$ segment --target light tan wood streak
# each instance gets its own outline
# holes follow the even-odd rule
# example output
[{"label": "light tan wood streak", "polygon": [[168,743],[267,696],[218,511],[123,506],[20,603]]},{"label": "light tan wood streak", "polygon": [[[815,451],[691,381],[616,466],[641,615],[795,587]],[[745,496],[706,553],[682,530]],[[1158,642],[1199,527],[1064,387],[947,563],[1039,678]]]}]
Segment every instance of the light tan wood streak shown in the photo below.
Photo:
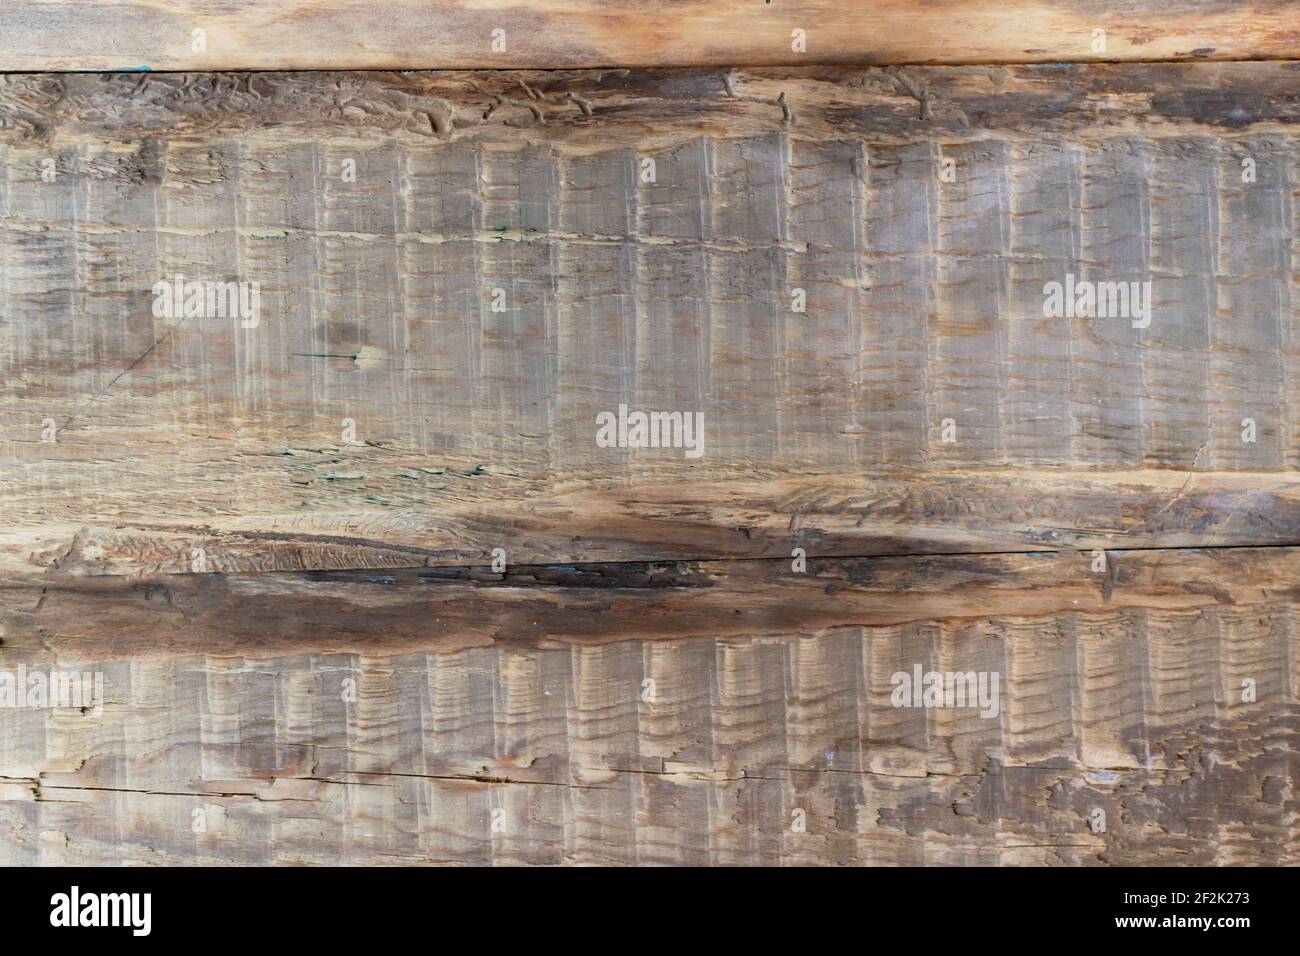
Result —
[{"label": "light tan wood streak", "polygon": [[[134,69],[171,70],[560,68],[736,65],[1050,62],[1054,61],[1285,58],[1296,53],[1297,8],[1294,2],[1199,3],[1192,0],[1124,5],[1101,2],[1068,3],[1034,0],[924,2],[920,0],[694,0],[651,4],[636,0],[392,0],[381,7],[358,0],[266,0],[217,5],[196,0],[83,0],[56,4],[34,0],[0,1],[0,69],[13,71]],[[798,29],[806,34],[800,49],[792,32]]]}]

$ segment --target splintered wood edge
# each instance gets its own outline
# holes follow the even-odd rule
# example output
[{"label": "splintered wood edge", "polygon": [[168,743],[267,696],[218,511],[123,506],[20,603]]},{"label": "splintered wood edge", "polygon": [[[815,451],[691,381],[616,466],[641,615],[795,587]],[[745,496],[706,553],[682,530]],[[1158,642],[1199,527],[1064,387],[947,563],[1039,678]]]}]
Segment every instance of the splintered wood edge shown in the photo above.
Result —
[{"label": "splintered wood edge", "polygon": [[1092,138],[1129,134],[1155,137],[1204,131],[1261,133],[1289,131],[1300,116],[1295,90],[1300,74],[1297,62],[1208,64],[1109,64],[985,67],[633,70],[356,73],[18,74],[0,75],[0,144],[49,146],[89,139],[130,143],[153,137],[205,140],[239,133],[251,143],[262,136],[279,142],[294,129],[307,138],[327,130],[343,140],[554,142],[573,150],[606,150],[621,142],[651,151],[705,135],[727,138],[777,131],[808,139],[906,142],[923,133],[962,142],[991,134],[1036,139],[1057,133]]},{"label": "splintered wood edge", "polygon": [[448,653],[495,645],[542,648],[570,643],[596,645],[630,641],[742,640],[816,633],[839,627],[882,627],[924,621],[1042,620],[1061,614],[1084,616],[1130,610],[1203,612],[1215,608],[1287,609],[1300,595],[1300,549],[1279,547],[1105,552],[813,559],[800,568],[792,561],[716,561],[546,567],[513,566],[505,570],[435,569],[135,578],[93,577],[0,585],[0,625],[4,656],[38,654],[68,660],[141,658],[195,654],[278,657],[300,652],[392,655],[416,651]]}]

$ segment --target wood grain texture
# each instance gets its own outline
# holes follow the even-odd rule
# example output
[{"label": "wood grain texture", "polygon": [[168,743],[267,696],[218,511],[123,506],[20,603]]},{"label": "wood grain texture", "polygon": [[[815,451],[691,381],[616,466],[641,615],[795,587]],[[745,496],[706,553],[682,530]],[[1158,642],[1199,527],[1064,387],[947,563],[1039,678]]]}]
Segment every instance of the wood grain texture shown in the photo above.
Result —
[{"label": "wood grain texture", "polygon": [[[111,590],[88,579],[79,591],[50,590],[30,620],[47,620],[48,651],[7,610],[3,666],[79,666],[104,673],[103,712],[7,710],[0,737],[0,860],[6,863],[884,864],[1297,864],[1300,842],[1296,820],[1299,651],[1294,631],[1297,552],[1296,551],[1118,554],[1112,585],[1087,580],[1086,561],[1057,558],[874,559],[820,563],[801,576],[730,561],[720,567],[663,569],[639,582],[625,569],[527,569],[501,583],[260,574],[236,580],[190,576]],[[892,706],[893,673],[922,668],[1001,674],[1000,712]],[[83,659],[86,651],[111,650],[114,660]],[[617,587],[582,581],[606,575]],[[807,829],[791,828],[800,809]]]},{"label": "wood grain texture", "polygon": [[545,646],[558,642],[607,643],[635,636],[643,640],[685,640],[704,635],[740,638],[853,626],[896,625],[937,618],[975,619],[1016,614],[1028,617],[1136,608],[1187,611],[1288,602],[1300,595],[1300,550],[1292,548],[1229,548],[1194,550],[1109,551],[1102,569],[1091,553],[1053,552],[995,555],[911,556],[812,560],[805,571],[793,571],[791,561],[716,561],[517,566],[496,573],[487,568],[412,568],[403,570],[146,576],[81,576],[6,584],[0,592],[0,622],[6,649],[54,652],[63,660],[153,657],[203,649],[206,653],[270,657],[295,648],[334,652],[403,653],[417,648],[444,653],[499,644]]},{"label": "wood grain texture", "polygon": [[446,484],[437,500],[421,500],[419,489],[398,486],[406,506],[384,513],[359,500],[323,513],[202,514],[192,517],[141,510],[140,516],[83,514],[77,519],[0,532],[0,576],[46,580],[83,575],[190,574],[194,549],[202,549],[205,571],[219,572],[487,565],[495,548],[504,549],[511,563],[590,562],[790,557],[795,547],[813,556],[845,556],[1262,545],[1293,545],[1300,541],[1300,482],[1293,473],[1213,473],[1148,470],[1082,473],[1008,470],[909,477],[842,476],[718,482],[644,481],[519,496],[511,484],[459,476],[469,492],[453,499]]},{"label": "wood grain texture", "polygon": [[[1177,0],[1117,4],[1108,0],[1009,0],[996,4],[962,0],[928,3],[917,0],[683,0],[666,4],[608,0],[392,0],[378,17],[373,4],[343,0],[327,3],[293,0],[229,3],[183,0],[162,5],[144,0],[3,0],[0,4],[0,71],[123,70],[408,69],[639,67],[819,64],[979,63],[1099,60],[1240,59],[1287,58],[1297,52],[1297,4],[1291,0]],[[798,49],[791,31],[806,31]],[[1096,30],[1105,30],[1105,44],[1097,47]],[[201,47],[194,40],[195,29],[204,30]]]},{"label": "wood grain texture", "polygon": [[[104,709],[0,707],[0,863],[1296,864],[1300,652],[1293,625],[1300,594],[1300,365],[1293,250],[1299,165],[1294,62],[865,69],[0,76],[0,670],[103,672]],[[1043,318],[1043,286],[1066,276],[1152,282],[1153,321]],[[600,448],[595,415],[622,405],[704,413],[705,450]],[[177,273],[198,281],[258,282],[261,321],[154,315],[152,285]],[[914,668],[999,675],[1000,708],[896,707],[891,677]]]},{"label": "wood grain texture", "polygon": [[[11,76],[0,82],[1,450],[0,566],[7,574],[184,572],[200,547],[216,571],[480,564],[498,546],[525,563],[782,556],[798,545],[820,555],[1297,543],[1293,465],[1300,459],[1300,386],[1291,253],[1297,161],[1292,64],[1117,67],[667,73]],[[1144,331],[1121,319],[1043,319],[1043,283],[1070,274],[1152,281],[1154,320]],[[698,460],[677,450],[598,448],[596,414],[620,406],[702,412],[707,444]],[[261,284],[262,323],[154,317],[152,284],[175,275]],[[939,182],[940,159],[955,161],[956,182]],[[1256,442],[1242,442],[1242,418],[1257,422]],[[1242,159],[1256,163],[1256,182],[1241,183]],[[806,293],[807,312],[791,311],[794,288]]]}]

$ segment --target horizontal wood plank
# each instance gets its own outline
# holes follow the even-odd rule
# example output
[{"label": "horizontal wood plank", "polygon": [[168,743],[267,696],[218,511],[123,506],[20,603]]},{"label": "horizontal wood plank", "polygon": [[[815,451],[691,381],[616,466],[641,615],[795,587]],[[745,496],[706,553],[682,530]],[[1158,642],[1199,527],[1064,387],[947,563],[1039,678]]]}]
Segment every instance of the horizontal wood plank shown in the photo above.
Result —
[{"label": "horizontal wood plank", "polygon": [[638,482],[518,496],[510,483],[467,474],[441,476],[458,493],[422,510],[416,493],[400,488],[408,503],[384,512],[362,507],[242,516],[155,514],[143,517],[85,515],[79,522],[0,532],[0,574],[49,580],[81,575],[132,575],[486,565],[499,548],[511,564],[791,557],[797,547],[810,557],[1201,547],[1300,545],[1300,479],[1295,474],[1153,471],[1073,473],[1006,469],[1002,471],[908,477],[865,476],[717,482]]},{"label": "horizontal wood plank", "polygon": [[393,654],[421,649],[438,654],[503,643],[542,647],[555,642],[598,644],[630,639],[687,641],[705,636],[742,637],[817,631],[840,626],[887,626],[926,620],[1092,613],[1128,608],[1190,611],[1291,601],[1300,587],[1300,548],[1166,550],[812,559],[801,571],[795,560],[662,562],[456,568],[412,568],[403,570],[147,576],[84,576],[4,583],[1,593],[5,648],[48,648],[64,659],[151,657],[195,652],[271,657],[297,647],[319,651]]},{"label": "horizontal wood plank", "polygon": [[[0,76],[0,829],[0,863],[1296,864],[1300,563],[1300,359],[1292,246],[1300,169],[1294,63],[643,71]],[[1044,285],[1067,276],[1152,282],[1151,322],[1044,315]],[[704,414],[703,449],[604,447],[596,416],[623,406]],[[259,284],[260,320],[157,314],[154,283],[174,278]],[[103,697],[93,706],[6,706],[4,678],[19,671],[101,673]],[[920,671],[997,677],[997,706],[900,705],[896,678]],[[1148,54],[1168,56],[1168,36],[1149,26]]]},{"label": "horizontal wood plank", "polygon": [[[102,708],[8,709],[0,726],[0,820],[13,837],[0,842],[3,863],[207,863],[1152,864],[1297,864],[1296,801],[1298,647],[1294,632],[1300,552],[1292,548],[1113,553],[1107,574],[1091,574],[1086,554],[814,562],[802,576],[775,562],[721,562],[714,565],[513,569],[499,581],[486,574],[190,576],[149,581],[91,578],[42,590],[0,590],[3,668],[102,674]],[[898,707],[896,675],[925,671],[998,675],[997,706]]]},{"label": "horizontal wood plank", "polygon": [[[1294,468],[1300,457],[1300,360],[1294,308],[1295,69],[1281,64],[1167,65],[802,71],[0,77],[0,362],[7,386],[0,393],[0,568],[9,574],[183,572],[475,564],[501,547],[518,563],[818,555],[1297,543]],[[1152,320],[1043,317],[1044,284],[1071,274],[1152,282]],[[596,421],[623,406],[704,416],[701,451],[600,447]],[[155,282],[245,280],[260,286],[260,321],[156,316]]]},{"label": "horizontal wood plank", "polygon": [[267,0],[216,5],[198,0],[179,0],[163,7],[141,0],[84,0],[54,4],[40,0],[0,0],[0,70],[143,70],[404,69],[644,67],[726,65],[1052,62],[1088,60],[1253,59],[1293,57],[1297,42],[1297,5],[1289,0],[1207,3],[1189,0],[1124,4],[1094,1],[1063,4],[1037,0],[1008,0],[999,4],[954,0],[938,5],[915,0],[691,0],[662,6],[630,0],[392,0],[378,17],[372,4],[360,2],[313,3],[306,0]]}]

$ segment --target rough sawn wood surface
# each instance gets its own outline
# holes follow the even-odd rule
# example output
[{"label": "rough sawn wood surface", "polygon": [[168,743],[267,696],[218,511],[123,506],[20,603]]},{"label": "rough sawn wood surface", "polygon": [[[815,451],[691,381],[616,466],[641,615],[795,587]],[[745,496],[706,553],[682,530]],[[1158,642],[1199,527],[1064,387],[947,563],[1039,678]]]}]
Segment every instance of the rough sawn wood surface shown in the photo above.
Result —
[{"label": "rough sawn wood surface", "polygon": [[[0,661],[7,670],[76,667],[105,674],[103,710],[0,708],[0,863],[77,862],[1296,863],[1300,652],[1293,629],[1300,565],[1300,353],[1295,305],[1296,64],[1273,62],[875,69],[0,76]],[[597,447],[595,414],[619,406],[704,412],[706,453]],[[1153,320],[1043,317],[1043,285],[1065,276],[1152,282]],[[261,322],[154,316],[152,284],[174,276],[260,283]],[[998,673],[1000,710],[892,707],[891,675],[913,669]]]}]

